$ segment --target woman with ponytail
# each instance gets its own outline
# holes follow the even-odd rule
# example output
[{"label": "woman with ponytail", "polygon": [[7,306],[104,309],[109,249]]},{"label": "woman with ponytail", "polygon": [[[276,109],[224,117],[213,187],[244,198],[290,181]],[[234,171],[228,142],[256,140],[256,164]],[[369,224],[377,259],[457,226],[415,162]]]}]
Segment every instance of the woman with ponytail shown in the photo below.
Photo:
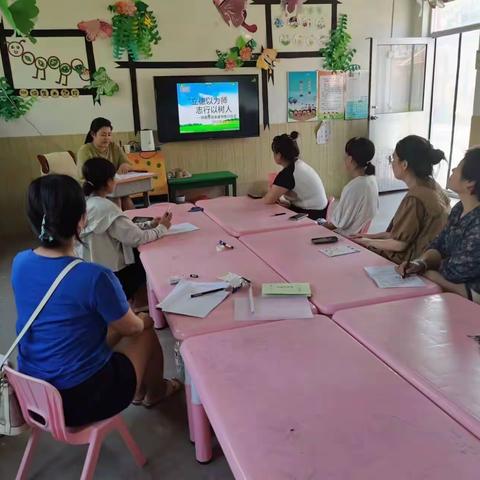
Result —
[{"label": "woman with ponytail", "polygon": [[84,191],[87,198],[87,220],[85,228],[81,231],[81,243],[78,248],[80,256],[87,261],[99,263],[113,271],[118,278],[128,299],[135,300],[136,307],[143,307],[146,303],[146,274],[140,261],[136,247],[154,241],[162,237],[170,227],[172,218],[171,213],[167,213],[162,217],[138,225],[132,222],[117,205],[110,201],[107,197],[115,188],[115,168],[112,163],[104,158],[94,158],[89,160],[83,165]]},{"label": "woman with ponytail", "polygon": [[[133,401],[149,406],[178,391],[181,386],[180,381],[163,379],[163,354],[150,317],[143,314],[137,315],[131,310],[118,279],[108,268],[94,263],[80,262],[66,275],[18,345],[18,367],[20,372],[50,383],[60,391],[66,426],[76,427],[106,419],[120,413]],[[28,218],[39,244],[34,250],[29,249],[17,254],[12,264],[12,283],[17,311],[16,331],[21,332],[31,315],[61,271],[75,259],[74,246],[85,223],[86,200],[77,181],[66,175],[50,174],[36,179],[29,185],[27,203]]]},{"label": "woman with ponytail", "polygon": [[[123,150],[117,144],[113,142],[112,135],[113,128],[111,122],[105,118],[98,117],[92,121],[89,131],[86,136],[84,145],[79,150],[77,154],[77,165],[79,177],[83,180],[82,168],[86,161],[92,158],[101,157],[110,161],[115,168],[115,173],[124,174],[131,170],[131,166]],[[133,209],[134,205],[132,201],[128,196],[121,199],[122,209],[125,210]]]},{"label": "woman with ponytail", "polygon": [[272,144],[272,149],[275,162],[283,167],[276,177],[270,189],[264,197],[264,203],[273,204],[280,201],[286,203],[290,209],[298,213],[307,213],[309,217],[315,220],[319,218],[325,218],[326,210],[328,202],[322,181],[314,169],[299,158],[300,153],[297,142],[298,132],[294,131],[290,135],[284,134],[274,137]]},{"label": "woman with ponytail", "polygon": [[386,232],[357,236],[356,241],[360,244],[370,248],[385,257],[395,262],[400,263],[419,256],[427,247],[446,225],[450,208],[450,202],[448,197],[441,187],[436,183],[433,177],[433,166],[438,164],[445,157],[442,151],[434,148],[428,140],[415,135],[410,135],[398,142],[390,160],[395,177],[405,182],[409,190],[403,199]]},{"label": "woman with ponytail", "polygon": [[322,225],[343,235],[351,235],[358,234],[368,224],[373,220],[378,208],[378,188],[375,176],[375,168],[371,161],[375,154],[375,146],[368,138],[356,137],[349,140],[345,147],[345,168],[351,180],[343,189],[339,202],[335,204],[332,217],[328,223]]}]

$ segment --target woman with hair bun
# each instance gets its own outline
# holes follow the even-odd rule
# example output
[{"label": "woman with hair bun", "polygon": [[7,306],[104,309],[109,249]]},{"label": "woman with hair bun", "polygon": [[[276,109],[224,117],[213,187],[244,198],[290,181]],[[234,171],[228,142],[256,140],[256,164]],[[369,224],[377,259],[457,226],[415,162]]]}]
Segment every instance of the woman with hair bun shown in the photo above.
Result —
[{"label": "woman with hair bun", "polygon": [[297,142],[298,132],[294,131],[290,135],[284,134],[274,137],[272,144],[272,149],[275,162],[283,167],[276,177],[271,187],[263,199],[266,204],[273,204],[279,201],[285,201],[290,209],[298,213],[306,213],[311,219],[325,218],[326,210],[328,202],[322,181],[316,171],[309,165],[299,158],[300,152]]},{"label": "woman with hair bun", "polygon": [[428,140],[416,135],[410,135],[399,141],[390,160],[395,177],[405,182],[409,190],[403,199],[386,232],[356,236],[357,243],[370,248],[385,257],[395,262],[400,263],[419,256],[446,225],[450,208],[450,202],[448,197],[441,187],[433,180],[433,167],[446,157],[441,150],[434,148]]},{"label": "woman with hair bun", "polygon": [[351,235],[358,234],[374,217],[378,208],[378,188],[375,176],[375,167],[371,162],[375,154],[375,146],[368,138],[354,137],[348,141],[345,147],[345,168],[351,180],[343,189],[339,202],[335,204],[332,216],[329,222],[322,225],[343,235]]}]

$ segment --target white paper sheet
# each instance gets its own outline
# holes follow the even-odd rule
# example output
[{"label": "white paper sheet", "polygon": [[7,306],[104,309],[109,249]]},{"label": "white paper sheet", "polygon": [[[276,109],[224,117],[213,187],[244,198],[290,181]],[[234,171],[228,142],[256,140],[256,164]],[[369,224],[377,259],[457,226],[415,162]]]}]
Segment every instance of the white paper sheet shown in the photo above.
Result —
[{"label": "white paper sheet", "polygon": [[118,180],[133,179],[139,177],[144,177],[148,175],[150,175],[151,172],[128,172],[130,173],[122,174],[116,174],[115,177]]},{"label": "white paper sheet", "polygon": [[172,225],[165,235],[166,236],[170,235],[174,235],[183,233],[187,233],[198,230],[200,228],[190,223],[178,223],[180,224],[176,224]]},{"label": "white paper sheet", "polygon": [[358,253],[360,250],[354,247],[347,245],[337,245],[339,246],[335,246],[322,248],[319,251],[325,255],[329,257],[333,257],[346,255],[354,253]]},{"label": "white paper sheet", "polygon": [[386,266],[378,267],[364,267],[364,268],[368,275],[376,284],[380,288],[404,288],[421,287],[426,285],[423,279],[418,276],[410,276],[403,278],[395,271],[395,267],[391,264]]},{"label": "white paper sheet", "polygon": [[194,298],[191,298],[191,294],[198,293],[219,288],[228,288],[229,284],[225,282],[194,282],[186,280],[181,280],[165,299],[156,306],[166,312],[195,317],[204,318],[226,298],[230,293],[226,291],[221,291]]},{"label": "white paper sheet", "polygon": [[235,298],[234,303],[234,318],[238,321],[261,321],[312,318],[313,316],[310,303],[306,297],[283,297],[279,298],[263,297],[254,297],[254,305],[255,311],[253,314],[250,309],[250,304],[248,296]]},{"label": "white paper sheet", "polygon": [[317,130],[316,137],[317,144],[320,145],[326,144],[329,142],[331,135],[332,125],[331,127],[331,122],[327,120],[323,120]]}]

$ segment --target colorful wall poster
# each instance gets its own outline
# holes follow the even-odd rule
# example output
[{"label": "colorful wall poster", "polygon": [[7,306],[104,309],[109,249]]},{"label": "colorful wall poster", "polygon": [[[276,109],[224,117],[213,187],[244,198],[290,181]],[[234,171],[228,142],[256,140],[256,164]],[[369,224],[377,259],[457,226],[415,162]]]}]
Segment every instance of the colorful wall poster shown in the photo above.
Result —
[{"label": "colorful wall poster", "polygon": [[178,111],[179,115],[180,133],[198,133],[228,131],[240,131],[239,88],[238,82],[206,82],[204,83],[177,83]]},{"label": "colorful wall poster", "polygon": [[368,108],[369,78],[368,71],[360,70],[355,72],[351,72],[346,75],[345,111],[345,120],[351,120],[368,119]]},{"label": "colorful wall poster", "polygon": [[345,74],[341,73],[334,73],[330,71],[318,71],[318,86],[319,105],[318,118],[322,120],[327,119],[344,119],[345,86]]},{"label": "colorful wall poster", "polygon": [[305,71],[303,72],[288,72],[288,109],[287,122],[294,122],[315,121],[317,117],[317,103],[318,99],[317,90],[317,71]]}]

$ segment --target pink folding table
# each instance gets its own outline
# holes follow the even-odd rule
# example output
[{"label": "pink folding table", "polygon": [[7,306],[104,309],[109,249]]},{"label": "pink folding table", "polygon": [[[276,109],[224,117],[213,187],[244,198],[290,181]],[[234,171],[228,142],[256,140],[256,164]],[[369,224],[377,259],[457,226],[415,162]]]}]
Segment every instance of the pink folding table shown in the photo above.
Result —
[{"label": "pink folding table", "polygon": [[[330,315],[339,310],[363,305],[387,302],[400,299],[439,293],[441,288],[426,279],[426,286],[411,288],[401,288],[379,289],[366,273],[363,267],[393,265],[391,262],[341,236],[336,244],[324,245],[313,245],[310,240],[315,237],[336,235],[329,230],[319,226],[311,226],[303,228],[278,232],[268,232],[242,236],[241,241],[289,282],[310,282],[312,289],[312,301],[322,313]],[[320,252],[320,248],[328,247],[334,245],[349,245],[357,248],[360,252],[342,256],[328,257]]]},{"label": "pink folding table", "polygon": [[[235,477],[239,480],[335,479],[342,480],[477,480],[480,461],[480,441],[406,381],[394,373],[382,362],[327,317],[320,316],[309,320],[289,320],[188,338],[183,344],[181,350],[198,394]],[[204,439],[208,442],[208,428]]]},{"label": "pink folding table", "polygon": [[454,294],[441,294],[370,306],[337,312],[333,319],[386,363],[430,398],[470,431],[480,438],[480,346],[469,335],[480,335],[480,306],[464,298]]},{"label": "pink folding table", "polygon": [[275,231],[287,229],[295,229],[309,225],[313,225],[316,223],[308,218],[304,218],[298,221],[289,220],[289,218],[296,213],[278,205],[268,205],[264,204],[262,199],[253,199],[245,196],[243,197],[222,197],[206,200],[196,202],[196,205],[204,208],[204,212],[224,229],[226,232],[235,237],[239,237],[243,235],[268,231]]}]

